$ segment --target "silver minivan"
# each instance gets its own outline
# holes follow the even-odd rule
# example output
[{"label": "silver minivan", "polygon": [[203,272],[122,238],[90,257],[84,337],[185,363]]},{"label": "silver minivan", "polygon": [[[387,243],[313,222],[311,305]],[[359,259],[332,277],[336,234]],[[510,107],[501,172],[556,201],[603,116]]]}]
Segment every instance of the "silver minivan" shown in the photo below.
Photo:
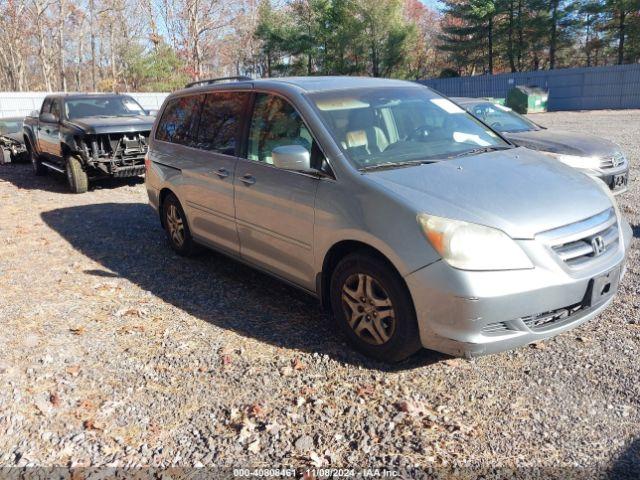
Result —
[{"label": "silver minivan", "polygon": [[187,256],[202,246],[213,248],[269,273],[318,297],[352,344],[365,354],[387,361],[399,361],[423,347],[455,355],[475,356],[512,348],[561,333],[593,318],[610,304],[625,271],[625,255],[633,235],[605,184],[536,152],[516,147],[452,102],[421,85],[404,81],[348,77],[314,77],[253,80],[244,78],[200,82],[169,96],[158,114],[149,142],[146,182],[150,203],[158,212],[172,249]]}]

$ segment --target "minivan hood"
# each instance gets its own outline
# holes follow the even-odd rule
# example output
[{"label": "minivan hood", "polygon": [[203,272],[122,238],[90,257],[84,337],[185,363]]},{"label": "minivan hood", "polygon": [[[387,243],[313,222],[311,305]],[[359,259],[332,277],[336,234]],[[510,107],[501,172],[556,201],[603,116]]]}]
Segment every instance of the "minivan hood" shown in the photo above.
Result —
[{"label": "minivan hood", "polygon": [[610,208],[612,204],[606,193],[595,184],[596,180],[572,168],[538,153],[522,148],[515,148],[411,167],[368,172],[364,174],[378,184],[405,198],[420,212],[498,228],[515,239],[531,239],[538,233],[585,219]]},{"label": "minivan hood", "polygon": [[93,134],[116,133],[120,133],[144,131],[150,131],[153,125],[155,118],[151,116],[138,115],[136,116],[101,116],[85,117],[69,121],[69,123],[83,129],[86,133]]},{"label": "minivan hood", "polygon": [[608,157],[613,155],[619,151],[618,146],[612,142],[602,138],[594,136],[556,130],[552,131],[541,129],[542,130],[508,133],[503,133],[503,136],[517,145],[532,149],[567,155]]}]

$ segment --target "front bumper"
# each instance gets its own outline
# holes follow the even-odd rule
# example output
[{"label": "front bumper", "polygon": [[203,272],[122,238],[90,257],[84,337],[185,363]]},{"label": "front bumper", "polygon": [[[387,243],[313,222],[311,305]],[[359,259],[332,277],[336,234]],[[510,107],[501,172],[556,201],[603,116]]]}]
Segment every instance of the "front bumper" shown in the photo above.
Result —
[{"label": "front bumper", "polygon": [[422,345],[426,348],[457,356],[473,357],[503,351],[554,336],[577,326],[595,317],[610,304],[617,289],[617,281],[613,285],[611,294],[603,297],[596,303],[585,302],[594,279],[611,272],[613,277],[622,279],[625,269],[625,255],[632,236],[630,226],[622,220],[623,248],[605,265],[600,264],[595,270],[581,272],[579,276],[551,262],[536,264],[535,268],[528,270],[474,272],[454,269],[444,261],[439,261],[408,275],[405,279],[414,300]]},{"label": "front bumper", "polygon": [[627,161],[622,165],[614,169],[598,170],[587,170],[586,173],[602,180],[609,188],[614,195],[618,195],[627,191],[629,183],[629,165]]}]

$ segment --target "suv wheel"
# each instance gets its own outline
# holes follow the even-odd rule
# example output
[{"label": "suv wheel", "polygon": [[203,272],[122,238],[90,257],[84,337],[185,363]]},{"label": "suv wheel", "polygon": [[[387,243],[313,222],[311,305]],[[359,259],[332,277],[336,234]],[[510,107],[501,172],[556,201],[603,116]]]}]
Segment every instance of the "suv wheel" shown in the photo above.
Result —
[{"label": "suv wheel", "polygon": [[164,201],[162,205],[163,225],[170,245],[173,250],[180,255],[185,256],[190,256],[196,254],[198,249],[191,235],[186,216],[180,202],[174,194],[169,194]]},{"label": "suv wheel", "polygon": [[339,326],[353,346],[366,355],[380,360],[393,362],[403,360],[418,351],[421,347],[415,312],[409,293],[404,283],[397,273],[385,263],[366,253],[356,253],[347,256],[340,261],[333,273],[330,286],[330,296],[332,312]]},{"label": "suv wheel", "polygon": [[68,155],[65,160],[65,171],[69,188],[72,193],[85,193],[88,189],[88,175],[83,169],[79,159],[72,155]]},{"label": "suv wheel", "polygon": [[47,174],[47,169],[41,162],[38,154],[34,150],[31,146],[28,146],[29,153],[33,171],[35,175],[40,176]]}]

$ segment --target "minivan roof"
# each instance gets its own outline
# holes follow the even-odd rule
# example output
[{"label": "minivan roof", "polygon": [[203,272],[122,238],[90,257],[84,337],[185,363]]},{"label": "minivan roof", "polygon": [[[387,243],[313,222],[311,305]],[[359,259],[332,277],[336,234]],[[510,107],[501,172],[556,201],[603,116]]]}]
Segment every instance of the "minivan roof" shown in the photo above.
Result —
[{"label": "minivan roof", "polygon": [[355,88],[388,87],[403,87],[420,86],[413,82],[391,79],[365,77],[343,76],[301,76],[299,77],[283,77],[243,80],[220,83],[198,85],[180,91],[207,90],[224,89],[230,87],[239,87],[245,85],[260,86],[269,88],[274,86],[285,87],[289,85],[310,93],[313,92],[337,90]]},{"label": "minivan roof", "polygon": [[308,92],[355,88],[359,88],[382,87],[387,86],[391,87],[395,86],[399,87],[416,86],[415,83],[400,80],[368,77],[340,76],[310,76],[306,77],[286,77],[260,80],[255,82],[272,81],[287,83],[294,85]]}]

